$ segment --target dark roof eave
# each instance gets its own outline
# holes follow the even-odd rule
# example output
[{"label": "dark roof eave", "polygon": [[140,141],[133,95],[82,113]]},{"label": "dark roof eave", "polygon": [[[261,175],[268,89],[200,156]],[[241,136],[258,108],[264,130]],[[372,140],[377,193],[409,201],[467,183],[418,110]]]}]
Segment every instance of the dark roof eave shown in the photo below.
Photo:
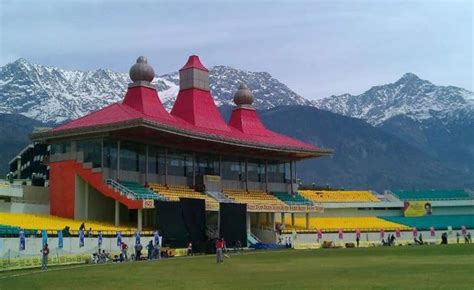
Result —
[{"label": "dark roof eave", "polygon": [[248,142],[233,138],[219,136],[219,135],[194,132],[188,130],[176,128],[172,126],[145,119],[141,118],[135,119],[100,125],[82,127],[55,131],[56,130],[50,130],[42,132],[33,132],[29,137],[34,141],[43,141],[69,137],[101,133],[106,131],[127,129],[142,126],[148,128],[199,140],[204,140],[217,142],[230,145],[274,151],[282,151],[288,153],[294,153],[306,155],[300,159],[315,157],[327,156],[333,153],[332,149],[317,148],[313,150],[304,148],[281,146],[270,146],[255,142]]}]

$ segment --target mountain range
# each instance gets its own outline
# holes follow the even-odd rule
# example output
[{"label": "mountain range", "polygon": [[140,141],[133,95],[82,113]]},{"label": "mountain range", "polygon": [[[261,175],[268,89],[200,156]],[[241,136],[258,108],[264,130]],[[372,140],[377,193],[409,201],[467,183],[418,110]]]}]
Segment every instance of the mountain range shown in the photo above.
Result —
[{"label": "mountain range", "polygon": [[[269,128],[326,148],[332,148],[336,150],[332,157],[307,160],[299,164],[299,175],[304,181],[343,187],[360,188],[465,187],[474,186],[474,94],[467,90],[451,86],[437,86],[410,73],[404,74],[397,82],[373,87],[359,95],[347,94],[311,101],[299,95],[266,72],[251,72],[224,66],[215,66],[210,69],[210,83],[212,94],[223,115],[228,116],[233,104],[232,95],[240,82],[246,82],[255,95],[255,105],[260,112],[262,119]],[[121,101],[130,81],[128,74],[101,69],[93,71],[71,71],[31,63],[23,58],[0,68],[0,111],[9,122],[9,128],[51,125],[84,115],[112,103]],[[171,109],[179,89],[179,80],[177,72],[154,77],[153,84],[157,87],[161,100],[167,109]],[[12,157],[13,152],[2,150],[0,154],[1,163]],[[9,140],[0,135],[0,146]],[[18,148],[27,141],[18,140]]]}]

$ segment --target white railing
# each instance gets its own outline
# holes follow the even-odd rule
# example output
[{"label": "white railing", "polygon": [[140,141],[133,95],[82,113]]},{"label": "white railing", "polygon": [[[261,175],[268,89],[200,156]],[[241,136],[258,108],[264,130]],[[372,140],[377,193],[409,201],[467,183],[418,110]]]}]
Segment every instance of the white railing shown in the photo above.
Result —
[{"label": "white railing", "polygon": [[106,184],[110,186],[115,190],[121,194],[122,196],[124,195],[129,199],[136,200],[137,198],[135,193],[129,189],[118,182],[112,179],[107,179],[106,182]]}]

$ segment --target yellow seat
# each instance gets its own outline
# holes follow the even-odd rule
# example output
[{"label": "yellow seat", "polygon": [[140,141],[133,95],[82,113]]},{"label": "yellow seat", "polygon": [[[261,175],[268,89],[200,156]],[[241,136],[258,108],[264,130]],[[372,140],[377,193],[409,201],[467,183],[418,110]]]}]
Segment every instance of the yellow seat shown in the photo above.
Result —
[{"label": "yellow seat", "polygon": [[[61,230],[68,226],[69,226],[71,230],[78,230],[83,221],[64,218],[55,216],[34,214],[12,213],[0,213],[0,224],[19,227],[24,229],[43,230],[41,229],[52,230]],[[98,221],[87,220],[84,221],[87,231],[90,227],[94,232],[101,231],[135,231],[137,228],[122,226],[117,227],[112,224]]]},{"label": "yellow seat", "polygon": [[315,202],[379,202],[380,200],[374,195],[369,191],[340,191],[318,190],[298,190],[299,194],[308,199]]},{"label": "yellow seat", "polygon": [[[405,230],[410,228],[406,226],[375,217],[310,217],[309,224],[309,229],[312,230],[320,229],[323,231],[328,231],[335,232],[340,229],[344,231],[354,231],[358,229],[362,231],[379,231],[380,229],[389,230],[394,230],[396,229]],[[306,230],[306,218],[302,216],[295,216],[295,229]],[[291,216],[285,216],[285,225],[286,229],[291,229]]]}]

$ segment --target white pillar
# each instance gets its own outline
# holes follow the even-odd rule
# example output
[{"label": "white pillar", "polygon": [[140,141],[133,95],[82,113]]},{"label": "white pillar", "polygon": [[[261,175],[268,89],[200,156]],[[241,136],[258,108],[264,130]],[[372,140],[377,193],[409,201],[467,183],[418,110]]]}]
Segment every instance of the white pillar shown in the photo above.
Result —
[{"label": "white pillar", "polygon": [[142,231],[142,225],[143,211],[142,209],[138,209],[137,212],[137,229],[140,231]]},{"label": "white pillar", "polygon": [[246,217],[246,221],[247,233],[250,233],[251,231],[251,219],[250,214],[251,213],[247,212]]},{"label": "white pillar", "polygon": [[85,200],[84,205],[84,218],[85,220],[89,219],[89,184],[85,182],[84,181],[85,186],[84,199]]},{"label": "white pillar", "polygon": [[17,160],[17,175],[16,177],[17,179],[21,179],[21,157],[18,157]]},{"label": "white pillar", "polygon": [[119,212],[120,208],[120,204],[116,199],[115,202],[115,226],[119,226],[120,220],[120,214]]},{"label": "white pillar", "polygon": [[276,213],[272,212],[271,214],[270,212],[270,222],[272,230],[275,230],[275,222],[276,218],[275,217]]},{"label": "white pillar", "polygon": [[306,213],[306,229],[309,229],[310,227],[310,218],[309,213]]}]

